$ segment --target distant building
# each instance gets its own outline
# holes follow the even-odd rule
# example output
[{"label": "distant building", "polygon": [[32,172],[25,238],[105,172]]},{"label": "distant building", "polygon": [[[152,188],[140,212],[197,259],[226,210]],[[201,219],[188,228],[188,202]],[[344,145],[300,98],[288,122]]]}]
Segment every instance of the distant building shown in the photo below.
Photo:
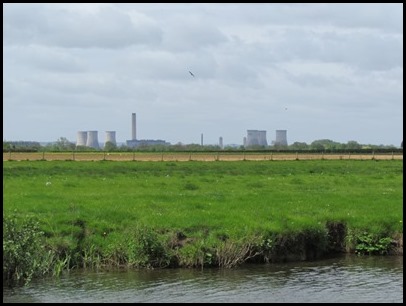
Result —
[{"label": "distant building", "polygon": [[128,140],[126,141],[126,145],[129,147],[135,148],[141,146],[147,146],[162,145],[166,145],[164,146],[170,145],[170,143],[163,140],[162,140],[142,139],[140,140]]}]

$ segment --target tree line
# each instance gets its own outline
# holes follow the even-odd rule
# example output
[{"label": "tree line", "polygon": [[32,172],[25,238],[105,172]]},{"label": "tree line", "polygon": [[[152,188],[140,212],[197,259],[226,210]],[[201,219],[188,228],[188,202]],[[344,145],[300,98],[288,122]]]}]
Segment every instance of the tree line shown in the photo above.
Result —
[{"label": "tree line", "polygon": [[44,145],[34,141],[3,141],[3,152],[56,152],[77,151],[84,152],[88,151],[125,152],[139,151],[146,152],[157,152],[200,151],[262,151],[266,150],[281,151],[310,151],[341,152],[349,151],[356,152],[373,151],[377,152],[391,150],[396,152],[403,151],[403,140],[401,141],[400,148],[393,145],[385,145],[361,144],[353,140],[343,143],[338,142],[328,139],[322,139],[316,140],[308,144],[305,142],[295,142],[289,145],[252,146],[247,148],[243,146],[226,146],[222,148],[218,145],[183,144],[179,143],[171,145],[140,145],[135,148],[124,145],[118,146],[111,142],[106,142],[103,148],[97,149],[84,146],[78,146],[64,137],[60,137],[57,141]]}]

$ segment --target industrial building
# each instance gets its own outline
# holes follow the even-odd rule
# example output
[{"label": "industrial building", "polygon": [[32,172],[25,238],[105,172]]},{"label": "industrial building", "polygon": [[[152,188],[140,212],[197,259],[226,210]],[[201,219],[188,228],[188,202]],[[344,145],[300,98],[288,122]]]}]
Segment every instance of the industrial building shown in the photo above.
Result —
[{"label": "industrial building", "polygon": [[136,113],[132,113],[132,121],[131,125],[132,129],[132,139],[126,141],[126,146],[134,148],[139,146],[143,146],[162,145],[170,145],[170,143],[163,140],[158,139],[158,140],[149,139],[145,139],[137,140],[136,135]]}]

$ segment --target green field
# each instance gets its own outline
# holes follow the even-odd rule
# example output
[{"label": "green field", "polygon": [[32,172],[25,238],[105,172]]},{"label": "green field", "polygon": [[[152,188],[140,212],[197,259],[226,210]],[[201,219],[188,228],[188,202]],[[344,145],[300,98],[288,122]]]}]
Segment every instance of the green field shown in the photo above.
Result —
[{"label": "green field", "polygon": [[[316,240],[328,240],[327,224],[341,224],[345,229],[344,248],[353,252],[362,242],[366,251],[369,238],[370,250],[378,249],[379,239],[398,237],[403,231],[403,160],[310,160],[305,161],[245,161],[225,162],[221,161],[205,162],[122,162],[27,161],[3,163],[3,217],[12,216],[18,219],[28,216],[35,216],[45,237],[44,247],[66,257],[77,258],[65,267],[105,264],[136,266],[200,266],[213,264],[227,266],[238,251],[245,247],[245,258],[262,253],[262,259],[270,258],[271,251],[282,244],[282,237],[293,237],[293,244],[299,240],[306,244],[304,233]],[[264,256],[264,249],[269,251],[268,257]]]}]

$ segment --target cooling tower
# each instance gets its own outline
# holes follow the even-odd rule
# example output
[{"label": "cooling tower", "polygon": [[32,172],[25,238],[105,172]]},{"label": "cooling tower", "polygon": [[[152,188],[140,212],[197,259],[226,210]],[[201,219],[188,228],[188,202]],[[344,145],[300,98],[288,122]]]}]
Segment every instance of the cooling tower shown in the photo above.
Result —
[{"label": "cooling tower", "polygon": [[132,113],[132,140],[136,140],[136,113]]},{"label": "cooling tower", "polygon": [[276,134],[275,145],[283,146],[287,146],[288,145],[287,140],[287,130],[276,130]]},{"label": "cooling tower", "polygon": [[86,146],[87,138],[87,131],[78,131],[77,134],[77,141],[76,146]]},{"label": "cooling tower", "polygon": [[267,146],[266,133],[266,131],[262,130],[247,130],[247,135],[246,142],[245,146],[249,147],[250,146]]},{"label": "cooling tower", "polygon": [[249,146],[259,145],[257,134],[257,130],[247,130],[247,137],[246,144],[247,148]]},{"label": "cooling tower", "polygon": [[105,139],[105,143],[110,142],[114,144],[115,146],[116,144],[116,132],[114,131],[106,131]]},{"label": "cooling tower", "polygon": [[87,137],[86,146],[99,149],[98,136],[98,131],[88,131],[87,133]]},{"label": "cooling tower", "polygon": [[267,140],[266,137],[266,131],[264,130],[260,130],[262,131],[258,131],[259,135],[258,138],[259,136],[259,142],[261,146],[268,146]]}]

